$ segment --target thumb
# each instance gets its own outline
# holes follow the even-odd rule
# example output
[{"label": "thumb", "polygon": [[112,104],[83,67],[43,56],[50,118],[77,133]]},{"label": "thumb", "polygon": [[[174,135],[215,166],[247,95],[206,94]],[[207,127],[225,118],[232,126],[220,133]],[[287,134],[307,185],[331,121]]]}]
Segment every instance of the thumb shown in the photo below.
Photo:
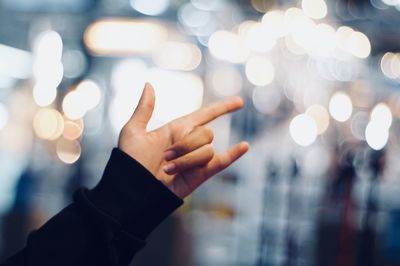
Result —
[{"label": "thumb", "polygon": [[132,116],[129,121],[129,122],[133,126],[141,129],[146,130],[147,125],[152,115],[154,109],[155,103],[155,93],[153,88],[151,84],[150,83],[146,83],[140,99],[138,104]]}]

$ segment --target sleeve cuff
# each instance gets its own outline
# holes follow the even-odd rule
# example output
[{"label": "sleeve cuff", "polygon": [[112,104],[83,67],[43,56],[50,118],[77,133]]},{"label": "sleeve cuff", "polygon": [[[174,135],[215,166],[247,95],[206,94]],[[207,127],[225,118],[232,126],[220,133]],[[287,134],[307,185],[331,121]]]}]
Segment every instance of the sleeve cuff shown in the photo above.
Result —
[{"label": "sleeve cuff", "polygon": [[104,172],[103,176],[98,185],[91,190],[88,194],[88,198],[95,206],[115,219],[121,224],[122,228],[131,234],[139,238],[144,239],[168,216],[184,202],[159,181],[143,166],[131,157],[119,149],[114,148]]}]

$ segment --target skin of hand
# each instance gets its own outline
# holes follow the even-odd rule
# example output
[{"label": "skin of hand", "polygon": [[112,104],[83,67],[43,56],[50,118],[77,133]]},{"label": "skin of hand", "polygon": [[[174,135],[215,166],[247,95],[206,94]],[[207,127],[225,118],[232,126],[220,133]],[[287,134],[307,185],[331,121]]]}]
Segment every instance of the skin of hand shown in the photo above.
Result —
[{"label": "skin of hand", "polygon": [[220,154],[215,154],[211,144],[213,137],[213,131],[204,125],[224,114],[235,111],[243,107],[243,100],[239,97],[233,97],[229,99],[211,104],[183,117],[176,119],[165,125],[155,130],[147,132],[146,128],[154,110],[155,102],[155,93],[153,87],[147,82],[135,111],[120,133],[118,147],[140,163],[179,197],[183,199],[190,194],[205,181],[230,165],[248,151],[249,145],[245,142],[238,143],[226,151]]}]

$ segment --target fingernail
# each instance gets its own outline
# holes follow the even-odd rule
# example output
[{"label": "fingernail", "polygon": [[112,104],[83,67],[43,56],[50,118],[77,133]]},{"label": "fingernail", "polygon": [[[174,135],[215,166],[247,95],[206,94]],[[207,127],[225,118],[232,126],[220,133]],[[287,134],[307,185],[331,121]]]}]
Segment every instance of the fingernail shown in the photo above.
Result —
[{"label": "fingernail", "polygon": [[169,173],[173,172],[176,168],[176,165],[173,163],[169,163],[165,165],[164,166],[163,168],[164,172]]},{"label": "fingernail", "polygon": [[173,150],[169,150],[167,151],[166,151],[164,155],[164,159],[168,161],[174,159],[176,156],[176,152]]}]

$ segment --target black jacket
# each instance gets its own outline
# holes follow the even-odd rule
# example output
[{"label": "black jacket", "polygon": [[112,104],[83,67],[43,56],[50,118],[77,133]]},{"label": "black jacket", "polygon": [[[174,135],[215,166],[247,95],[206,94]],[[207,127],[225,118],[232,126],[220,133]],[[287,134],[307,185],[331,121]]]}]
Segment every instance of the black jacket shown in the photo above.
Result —
[{"label": "black jacket", "polygon": [[145,240],[152,230],[158,225],[170,214],[184,202],[174,194],[141,165],[119,149],[115,148],[112,153],[99,184],[93,190],[81,189],[75,192],[73,197],[74,202],[52,218],[39,229],[31,233],[24,249],[0,265],[3,266],[92,266],[122,266],[129,265],[133,257],[145,244]]}]

